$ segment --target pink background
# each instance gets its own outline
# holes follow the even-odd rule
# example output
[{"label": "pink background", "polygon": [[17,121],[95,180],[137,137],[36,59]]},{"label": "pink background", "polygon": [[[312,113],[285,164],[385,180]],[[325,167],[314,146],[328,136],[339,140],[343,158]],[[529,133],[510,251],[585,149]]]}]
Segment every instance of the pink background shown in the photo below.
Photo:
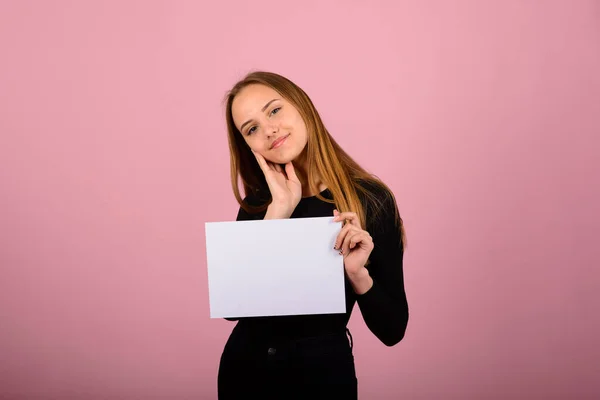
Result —
[{"label": "pink background", "polygon": [[229,187],[228,153],[221,100],[233,82],[254,67],[275,71],[292,78],[310,94],[335,138],[366,167],[384,179],[395,190],[409,236],[404,271],[412,317],[404,341],[388,349],[366,330],[357,308],[351,322],[362,399],[582,399],[600,396],[600,359],[598,306],[600,247],[598,243],[600,147],[600,4],[596,1],[315,1],[289,2],[253,1],[222,2],[162,1],[39,1],[0,2],[0,399],[214,399],[219,355],[234,323],[209,319],[203,222],[233,219],[238,209]]}]

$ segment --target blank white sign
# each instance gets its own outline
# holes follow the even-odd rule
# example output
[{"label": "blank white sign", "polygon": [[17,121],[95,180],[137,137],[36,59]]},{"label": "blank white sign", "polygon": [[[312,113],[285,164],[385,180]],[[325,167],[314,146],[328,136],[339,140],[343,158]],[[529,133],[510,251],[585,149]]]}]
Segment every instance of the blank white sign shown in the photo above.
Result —
[{"label": "blank white sign", "polygon": [[225,318],[342,313],[346,313],[343,258],[334,248],[335,240],[341,229],[342,222],[333,222],[333,217],[318,217],[251,221],[209,222],[205,224],[210,313],[210,318]]}]

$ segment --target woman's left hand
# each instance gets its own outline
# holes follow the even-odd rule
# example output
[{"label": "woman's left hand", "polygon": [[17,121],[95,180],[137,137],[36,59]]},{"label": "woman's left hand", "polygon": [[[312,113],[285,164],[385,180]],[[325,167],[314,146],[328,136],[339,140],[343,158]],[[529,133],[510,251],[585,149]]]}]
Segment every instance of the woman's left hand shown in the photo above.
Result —
[{"label": "woman's left hand", "polygon": [[344,258],[344,262],[345,270],[349,277],[357,276],[364,272],[365,266],[374,247],[373,239],[368,232],[362,229],[360,222],[356,213],[350,212],[339,213],[337,210],[334,210],[334,222],[345,221],[345,223],[337,237],[334,248],[340,251]]}]

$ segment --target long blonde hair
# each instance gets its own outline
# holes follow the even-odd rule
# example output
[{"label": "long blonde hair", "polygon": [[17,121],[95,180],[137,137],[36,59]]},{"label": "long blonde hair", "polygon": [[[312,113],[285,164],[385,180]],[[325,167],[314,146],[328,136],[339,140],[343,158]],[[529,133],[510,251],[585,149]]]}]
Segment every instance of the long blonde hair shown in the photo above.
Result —
[{"label": "long blonde hair", "polygon": [[[265,199],[266,203],[256,206],[243,201],[239,186],[240,178],[246,196],[253,194],[268,193],[268,187],[262,171],[250,149],[235,125],[232,114],[232,104],[235,97],[242,89],[251,84],[262,84],[275,90],[296,108],[306,124],[308,136],[307,146],[308,174],[308,183],[311,192],[319,193],[316,183],[319,179],[329,189],[334,201],[324,198],[321,194],[317,194],[318,199],[335,204],[339,212],[353,211],[358,215],[362,228],[366,227],[367,215],[367,209],[360,200],[359,193],[363,195],[375,213],[380,210],[383,203],[391,200],[396,207],[394,194],[381,180],[369,173],[350,157],[337,143],[329,133],[309,96],[299,87],[287,78],[271,72],[257,71],[250,73],[234,85],[225,97],[226,105],[226,119],[230,152],[230,162],[231,182],[234,195],[237,201],[243,209],[251,213],[265,210],[271,199]],[[381,188],[392,197],[384,200],[376,196],[369,190],[359,183],[366,182]],[[403,245],[407,242],[402,220],[395,207],[395,219],[400,232]]]}]

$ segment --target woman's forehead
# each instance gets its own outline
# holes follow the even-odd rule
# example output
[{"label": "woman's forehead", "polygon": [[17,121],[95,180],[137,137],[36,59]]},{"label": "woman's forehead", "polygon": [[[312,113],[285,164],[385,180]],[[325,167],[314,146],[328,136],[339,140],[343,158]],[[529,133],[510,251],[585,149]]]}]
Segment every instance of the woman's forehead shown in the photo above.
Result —
[{"label": "woman's forehead", "polygon": [[241,119],[250,118],[255,114],[263,112],[266,105],[273,100],[282,98],[276,90],[264,85],[254,84],[246,87],[239,92],[235,97],[232,103],[232,114],[236,123],[242,123]]}]

